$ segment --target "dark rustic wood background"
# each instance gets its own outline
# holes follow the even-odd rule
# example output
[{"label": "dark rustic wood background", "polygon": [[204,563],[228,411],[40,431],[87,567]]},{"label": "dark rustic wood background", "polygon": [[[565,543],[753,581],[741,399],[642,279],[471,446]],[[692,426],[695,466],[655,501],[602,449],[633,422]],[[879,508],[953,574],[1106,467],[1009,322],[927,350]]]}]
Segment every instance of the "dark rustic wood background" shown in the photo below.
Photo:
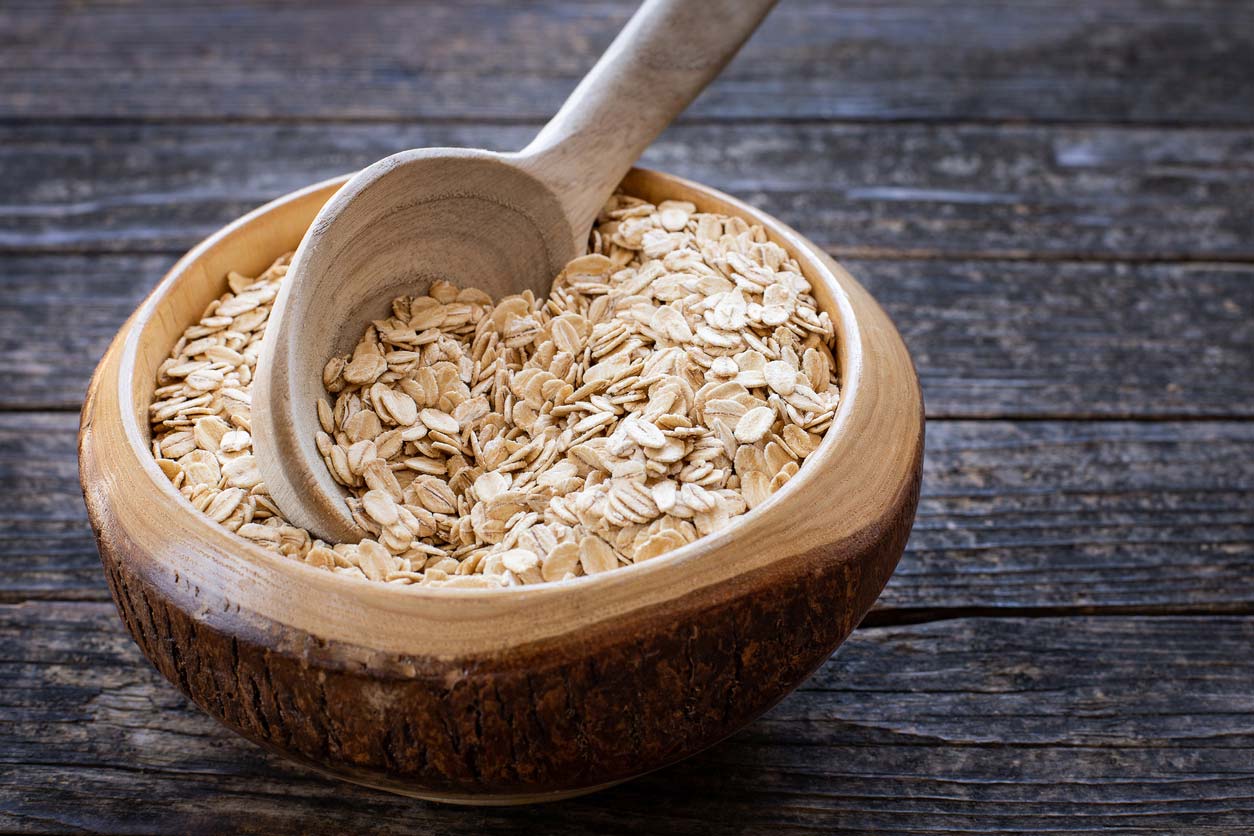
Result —
[{"label": "dark rustic wood background", "polygon": [[806,685],[733,739],[683,764],[588,798],[536,808],[472,810],[440,807],[324,780],[241,741],[201,714],[149,667],[125,634],[107,596],[76,482],[76,415],[91,369],[125,316],[181,252],[220,224],[281,193],[413,145],[521,146],[562,100],[631,12],[632,2],[206,2],[5,0],[0,6],[0,723],[0,833],[443,833],[984,832],[1254,833],[1254,4],[1246,0],[784,0],[722,78],[646,155],[647,164],[714,185],[773,212],[834,252],[884,303],[907,336],[925,387],[930,421],[924,495],[909,552],[869,620]]}]

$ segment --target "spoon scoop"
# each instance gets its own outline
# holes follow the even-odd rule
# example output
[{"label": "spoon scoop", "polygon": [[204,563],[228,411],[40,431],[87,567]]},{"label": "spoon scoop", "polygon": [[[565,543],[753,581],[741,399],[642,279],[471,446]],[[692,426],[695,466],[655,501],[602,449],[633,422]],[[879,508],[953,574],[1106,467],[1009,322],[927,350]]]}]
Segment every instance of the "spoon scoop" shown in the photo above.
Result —
[{"label": "spoon scoop", "polygon": [[513,153],[443,148],[415,149],[392,155],[359,172],[320,211],[296,253],[268,322],[254,389],[252,428],[260,471],[270,494],[287,519],[331,542],[355,542],[366,536],[349,514],[343,489],[334,481],[316,447],[317,401],[325,397],[321,371],[330,358],[349,353],[369,321],[385,317],[395,296],[420,292],[435,278],[484,290],[494,298],[529,290],[544,299],[553,278],[569,260],[585,253],[591,226],[602,206],[643,150],[723,68],[768,12],[776,0],[647,0],[551,121],[523,151]]}]

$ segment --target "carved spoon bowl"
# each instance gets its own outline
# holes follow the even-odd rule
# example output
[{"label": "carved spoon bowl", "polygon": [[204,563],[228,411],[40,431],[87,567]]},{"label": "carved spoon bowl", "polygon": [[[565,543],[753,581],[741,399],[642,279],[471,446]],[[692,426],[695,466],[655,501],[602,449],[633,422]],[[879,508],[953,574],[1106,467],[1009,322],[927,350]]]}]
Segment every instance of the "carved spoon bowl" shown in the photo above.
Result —
[{"label": "carved spoon bowl", "polygon": [[871,607],[903,552],[917,503],[923,447],[922,399],[909,355],[887,315],[847,272],[785,224],[715,190],[665,174],[636,169],[622,182],[625,192],[653,201],[675,199],[758,223],[797,259],[836,328],[843,397],[831,429],[798,473],[778,493],[722,531],[648,562],[573,581],[501,590],[427,589],[351,580],[278,556],[226,531],[198,512],[172,487],[151,455],[147,416],[157,368],[181,333],[224,289],[228,269],[253,274],[298,244],[312,219],[345,179],[322,183],[278,199],[214,233],[179,261],[124,325],[96,370],[82,414],[79,474],[108,582],[125,626],[157,669],[209,714],[246,737],[314,768],[351,781],[434,800],[484,804],[522,803],[580,794],[665,766],[719,741],[770,708],[822,664]]}]

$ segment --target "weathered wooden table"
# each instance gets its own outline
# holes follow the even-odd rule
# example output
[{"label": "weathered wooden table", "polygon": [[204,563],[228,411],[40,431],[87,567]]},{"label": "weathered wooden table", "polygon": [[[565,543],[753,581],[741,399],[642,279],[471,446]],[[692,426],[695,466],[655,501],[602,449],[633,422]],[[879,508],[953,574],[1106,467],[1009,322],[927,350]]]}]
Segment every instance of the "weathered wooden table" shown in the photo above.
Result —
[{"label": "weathered wooden table", "polygon": [[203,234],[266,199],[406,147],[441,144],[520,148],[630,14],[629,1],[216,3],[11,0],[0,6],[0,494],[0,833],[441,832],[707,833],[733,831],[1254,833],[1254,6],[1245,0],[1020,0],[785,0],[726,74],[647,155],[647,164],[715,185],[774,212],[835,253],[877,294],[903,328],[925,385],[930,420],[924,496],[909,552],[869,620],[807,684],[747,730],[695,759],[609,791],[553,806],[482,811],[439,807],[327,781],[269,755],[213,724],[150,668],[126,636],[107,596],[76,482],[76,414],[90,370],[124,317],[178,255]]}]

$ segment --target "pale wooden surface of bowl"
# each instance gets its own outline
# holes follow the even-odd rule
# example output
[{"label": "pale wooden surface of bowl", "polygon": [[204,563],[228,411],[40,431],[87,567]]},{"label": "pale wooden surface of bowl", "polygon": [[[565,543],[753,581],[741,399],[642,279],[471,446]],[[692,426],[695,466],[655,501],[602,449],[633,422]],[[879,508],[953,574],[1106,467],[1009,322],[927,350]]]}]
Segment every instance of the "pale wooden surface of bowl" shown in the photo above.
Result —
[{"label": "pale wooden surface of bowl", "polygon": [[781,223],[713,190],[655,172],[635,170],[624,189],[649,200],[682,199],[762,223],[799,261],[837,327],[843,396],[833,428],[796,477],[767,503],[720,533],[653,561],[570,583],[500,591],[415,589],[348,580],[263,551],[195,513],[161,474],[148,450],[147,416],[156,368],[181,332],[223,288],[226,270],[257,271],[295,245],[318,208],[343,181],[331,181],[277,200],[207,239],[179,262],[124,327],[97,369],[83,414],[79,461],[84,493],[113,596],[132,635],[157,667],[206,711],[251,739],[339,777],[423,797],[483,803],[541,800],[591,790],[676,761],[714,743],[774,704],[821,664],[869,609],[903,552],[917,502],[923,443],[922,401],[912,364],[896,331],[879,306],[844,270]]}]

